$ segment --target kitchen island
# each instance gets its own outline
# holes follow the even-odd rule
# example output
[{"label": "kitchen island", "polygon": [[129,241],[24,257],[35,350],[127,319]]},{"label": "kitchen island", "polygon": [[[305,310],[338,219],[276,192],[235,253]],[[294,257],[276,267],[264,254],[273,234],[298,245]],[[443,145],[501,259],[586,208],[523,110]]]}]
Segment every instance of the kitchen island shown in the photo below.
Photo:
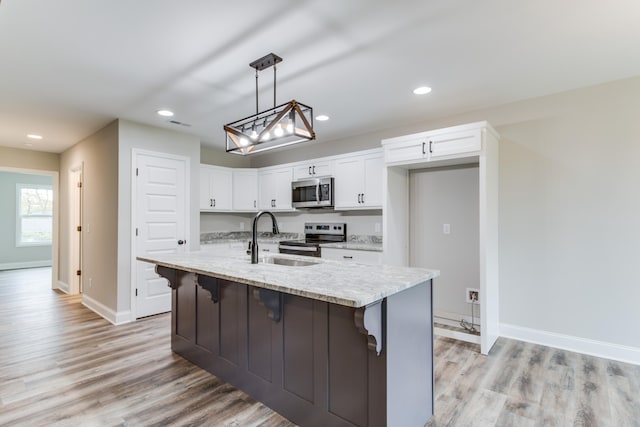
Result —
[{"label": "kitchen island", "polygon": [[172,289],[172,350],[183,357],[247,393],[301,426],[422,426],[433,416],[433,362],[432,279],[438,276],[438,271],[380,265],[365,265],[289,255],[262,255],[258,264],[251,264],[248,256],[222,257],[200,252],[179,254],[156,254],[137,258],[155,264],[157,273],[167,278]]}]

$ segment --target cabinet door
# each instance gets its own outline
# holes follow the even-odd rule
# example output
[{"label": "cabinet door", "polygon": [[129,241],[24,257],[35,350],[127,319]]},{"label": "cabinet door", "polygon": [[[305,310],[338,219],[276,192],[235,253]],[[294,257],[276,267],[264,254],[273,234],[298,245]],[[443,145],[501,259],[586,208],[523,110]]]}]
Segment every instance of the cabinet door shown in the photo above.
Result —
[{"label": "cabinet door", "polygon": [[201,166],[200,169],[200,178],[199,183],[200,187],[199,196],[199,207],[201,211],[205,211],[211,209],[213,204],[212,202],[210,184],[209,169],[205,167]]},{"label": "cabinet door", "polygon": [[429,158],[434,159],[447,156],[454,156],[459,154],[463,154],[467,155],[472,152],[481,151],[481,129],[474,129],[472,130],[449,133],[444,133],[427,138]]},{"label": "cabinet door", "polygon": [[234,211],[255,212],[258,207],[258,174],[257,169],[233,169],[233,198],[232,207]]},{"label": "cabinet door", "polygon": [[205,165],[200,165],[200,191],[199,202],[200,210],[205,211],[210,211],[231,210],[232,203],[232,174],[231,170],[227,168]]},{"label": "cabinet door", "polygon": [[361,157],[355,156],[337,160],[335,161],[335,180],[334,203],[336,209],[355,208],[360,208],[364,206],[362,202],[364,171],[364,163]]},{"label": "cabinet door", "polygon": [[332,248],[321,248],[321,257],[325,259],[349,262],[354,262],[366,264],[377,264],[381,263],[381,252],[373,251],[356,250]]},{"label": "cabinet door", "polygon": [[332,161],[322,161],[318,162],[310,162],[300,165],[295,166],[293,169],[293,179],[296,180],[315,177],[331,176],[333,171],[332,165]]},{"label": "cabinet door", "polygon": [[389,163],[418,161],[427,158],[428,154],[428,140],[425,138],[417,138],[406,141],[390,144],[384,146],[384,154],[385,162]]},{"label": "cabinet door", "polygon": [[210,200],[210,209],[215,210],[231,210],[232,206],[232,171],[226,168],[212,168],[209,172],[209,178],[212,203]]},{"label": "cabinet door", "polygon": [[292,192],[291,188],[292,176],[292,169],[290,168],[276,169],[274,182],[275,188],[275,210],[292,210]]},{"label": "cabinet door", "polygon": [[364,187],[363,194],[361,198],[363,202],[362,205],[368,208],[382,208],[383,195],[382,182],[383,166],[384,168],[382,153],[378,154],[363,157],[364,183]]},{"label": "cabinet door", "polygon": [[259,210],[271,210],[275,208],[276,192],[277,191],[276,184],[276,176],[275,171],[272,170],[268,171],[260,171],[258,175],[259,199]]}]

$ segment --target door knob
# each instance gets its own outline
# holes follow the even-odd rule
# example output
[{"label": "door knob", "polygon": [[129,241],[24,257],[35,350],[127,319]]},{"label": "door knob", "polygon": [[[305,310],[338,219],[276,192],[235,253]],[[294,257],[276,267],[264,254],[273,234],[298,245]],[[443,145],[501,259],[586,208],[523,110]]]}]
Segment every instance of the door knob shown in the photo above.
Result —
[{"label": "door knob", "polygon": [[178,240],[178,245],[182,245],[186,243],[186,240]]}]

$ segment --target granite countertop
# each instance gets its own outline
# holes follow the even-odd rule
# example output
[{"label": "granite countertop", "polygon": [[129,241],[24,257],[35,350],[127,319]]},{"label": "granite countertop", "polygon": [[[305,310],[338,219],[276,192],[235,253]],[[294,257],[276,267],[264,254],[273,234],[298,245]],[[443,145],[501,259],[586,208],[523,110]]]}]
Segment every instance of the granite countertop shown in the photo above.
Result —
[{"label": "granite countertop", "polygon": [[433,270],[385,265],[370,265],[283,254],[261,255],[261,257],[271,257],[318,262],[313,265],[295,267],[265,263],[251,264],[249,256],[216,256],[203,251],[178,254],[158,254],[138,257],[137,259],[171,268],[210,276],[305,297],[352,307],[362,307],[438,276],[440,271]]}]

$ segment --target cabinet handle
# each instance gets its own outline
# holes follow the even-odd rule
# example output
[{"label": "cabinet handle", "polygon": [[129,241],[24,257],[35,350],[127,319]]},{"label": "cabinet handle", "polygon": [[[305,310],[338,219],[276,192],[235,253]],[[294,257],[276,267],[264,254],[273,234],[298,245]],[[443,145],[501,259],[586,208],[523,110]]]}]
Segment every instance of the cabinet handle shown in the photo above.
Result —
[{"label": "cabinet handle", "polygon": [[183,239],[177,241],[178,245],[181,245],[186,244],[186,240],[181,240]]},{"label": "cabinet handle", "polygon": [[422,142],[422,154],[424,155],[426,154],[425,149],[425,147],[426,143],[424,142]]},{"label": "cabinet handle", "polygon": [[316,174],[315,171],[315,166],[316,165],[312,166],[312,174],[315,175]]},{"label": "cabinet handle", "polygon": [[216,199],[213,199],[213,207],[217,206],[216,205]]},{"label": "cabinet handle", "polygon": [[429,153],[430,153],[434,152],[432,150],[432,142],[430,139],[429,144]]},{"label": "cabinet handle", "polygon": [[254,203],[254,208],[257,208],[257,202],[255,199],[254,201],[253,205]]},{"label": "cabinet handle", "polygon": [[210,207],[213,207],[214,206],[213,201],[213,199],[210,199]]},{"label": "cabinet handle", "polygon": [[365,195],[363,192],[362,195],[361,199],[363,204],[365,203]]},{"label": "cabinet handle", "polygon": [[311,175],[312,175],[312,168],[310,165],[308,169],[308,174]]},{"label": "cabinet handle", "polygon": [[275,207],[276,201],[277,200],[273,199],[271,201],[271,207]]},{"label": "cabinet handle", "polygon": [[353,256],[349,256],[343,255],[343,258],[346,259],[353,259]]}]

